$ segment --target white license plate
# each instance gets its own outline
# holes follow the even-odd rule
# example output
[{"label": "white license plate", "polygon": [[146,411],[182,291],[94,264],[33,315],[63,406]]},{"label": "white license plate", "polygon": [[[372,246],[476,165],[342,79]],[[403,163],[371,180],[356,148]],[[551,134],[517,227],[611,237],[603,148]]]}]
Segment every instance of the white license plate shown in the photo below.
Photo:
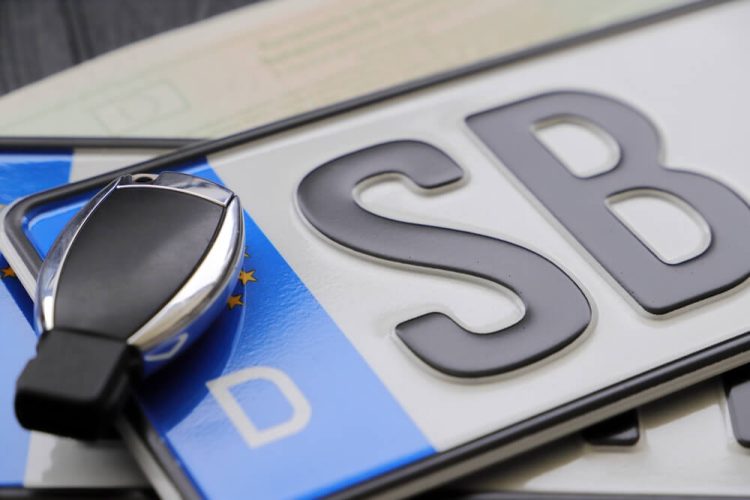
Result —
[{"label": "white license plate", "polygon": [[[142,387],[138,402],[148,426],[130,434],[143,459],[154,459],[179,491],[215,497],[238,496],[279,497],[387,492],[405,494],[444,482],[749,361],[750,319],[747,314],[750,235],[750,171],[746,168],[744,119],[750,111],[750,69],[744,64],[750,4],[738,3],[715,7],[504,68],[492,70],[262,138],[251,132],[139,167],[188,171],[220,180],[238,193],[248,214],[248,249],[244,268],[226,312],[206,338]],[[30,289],[33,285],[33,250],[42,253],[81,200],[39,197],[6,213],[2,248]]]},{"label": "white license plate", "polygon": [[750,479],[744,472],[750,464],[747,418],[749,394],[748,370],[745,366],[722,378],[713,379],[642,407],[621,422],[618,434],[611,434],[606,440],[601,434],[592,439],[590,430],[544,446],[526,455],[489,469],[470,479],[447,487],[451,495],[485,494],[489,498],[543,498],[551,500],[569,498],[571,494],[598,494],[602,500],[626,498],[657,498],[661,495],[687,496],[699,498],[747,498],[750,493]]}]

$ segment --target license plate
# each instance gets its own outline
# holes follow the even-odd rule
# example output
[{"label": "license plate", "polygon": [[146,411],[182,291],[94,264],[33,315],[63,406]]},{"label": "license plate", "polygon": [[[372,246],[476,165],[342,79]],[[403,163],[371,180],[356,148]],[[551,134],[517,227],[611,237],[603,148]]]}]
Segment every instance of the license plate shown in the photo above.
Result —
[{"label": "license plate", "polygon": [[[736,389],[746,378],[740,369],[721,380],[713,380],[616,418],[617,423],[595,433],[584,431],[585,438],[574,436],[544,447],[536,452],[487,471],[475,478],[447,488],[451,496],[487,493],[511,494],[544,493],[546,499],[571,493],[629,494],[638,495],[655,493],[674,494],[747,495],[750,490],[746,475],[735,473],[745,467],[750,456],[743,447],[750,445],[750,437],[743,426],[747,395]],[[81,488],[107,495],[114,490],[104,488],[145,487],[145,481],[122,449],[113,442],[95,446],[39,433],[27,433],[18,427],[11,413],[6,412],[1,422],[7,459],[0,463],[1,488],[25,487],[50,489]],[[23,194],[52,187],[55,178],[81,177],[79,168],[94,158],[97,170],[124,151],[106,149],[105,156],[80,147],[72,154],[38,150],[32,158],[30,144],[27,151],[7,151],[2,155],[3,199],[7,201],[20,194],[14,191],[21,183],[13,175],[22,173],[27,190]],[[4,354],[0,382],[5,388],[0,393],[10,395],[18,371],[33,352],[34,337],[31,325],[31,302],[6,261],[0,257],[0,299],[4,328]],[[132,162],[132,152],[124,157]],[[27,185],[30,178],[38,184]]]},{"label": "license plate", "polygon": [[[738,3],[718,6],[510,66],[495,69],[271,134],[255,130],[135,167],[131,171],[183,170],[225,183],[239,195],[246,210],[247,250],[244,265],[224,314],[204,339],[138,390],[138,425],[123,427],[139,456],[171,479],[171,491],[189,495],[281,497],[376,493],[408,494],[450,480],[749,361],[747,255],[750,245],[750,183],[744,158],[744,118],[750,111],[750,70],[740,63],[750,4]],[[5,213],[2,248],[30,290],[40,257],[96,181],[67,191],[29,198]]]},{"label": "license plate", "polygon": [[574,435],[488,470],[469,480],[447,487],[451,497],[483,494],[488,498],[511,498],[515,494],[522,498],[564,499],[572,495],[595,495],[602,500],[629,498],[660,498],[659,495],[688,496],[692,498],[746,498],[750,493],[750,480],[744,472],[750,465],[750,442],[747,429],[750,372],[746,366],[640,408],[621,417],[609,427],[610,433],[585,431],[582,435]]},{"label": "license plate", "polygon": [[[110,441],[99,445],[87,444],[38,432],[29,432],[19,426],[13,412],[13,397],[16,379],[24,365],[33,354],[36,342],[33,328],[32,303],[14,271],[6,260],[0,255],[0,316],[2,320],[3,348],[0,352],[0,434],[4,446],[0,465],[0,495],[16,488],[42,488],[48,491],[74,488],[95,491],[106,497],[123,488],[146,488],[148,484],[125,449],[118,442]],[[0,140],[0,205],[6,205],[21,197],[58,186],[99,173],[104,169],[114,169],[164,153],[186,142],[171,140],[64,139],[50,140],[14,138]]]}]

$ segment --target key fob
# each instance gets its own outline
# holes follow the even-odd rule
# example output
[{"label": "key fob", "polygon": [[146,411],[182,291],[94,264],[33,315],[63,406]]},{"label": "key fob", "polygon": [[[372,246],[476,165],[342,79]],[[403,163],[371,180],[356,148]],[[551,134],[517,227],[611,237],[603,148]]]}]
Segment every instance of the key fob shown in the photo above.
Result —
[{"label": "key fob", "polygon": [[131,384],[159,368],[181,352],[204,331],[222,309],[238,273],[244,249],[244,222],[239,200],[230,190],[195,176],[165,171],[157,176],[149,174],[126,175],[116,179],[94,197],[64,228],[47,255],[38,278],[35,317],[41,334],[36,357],[27,364],[17,382],[15,401],[16,416],[23,427],[83,439],[93,439],[105,435],[127,398]]}]

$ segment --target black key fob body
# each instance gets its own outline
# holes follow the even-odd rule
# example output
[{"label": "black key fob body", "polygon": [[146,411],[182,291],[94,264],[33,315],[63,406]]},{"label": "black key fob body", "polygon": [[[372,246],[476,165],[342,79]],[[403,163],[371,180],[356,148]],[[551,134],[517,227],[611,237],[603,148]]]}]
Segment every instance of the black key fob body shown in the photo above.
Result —
[{"label": "black key fob body", "polygon": [[123,403],[133,381],[152,372],[184,350],[212,322],[223,307],[238,272],[244,248],[244,227],[241,207],[236,196],[226,188],[194,176],[166,171],[158,176],[147,174],[120,177],[96,195],[67,225],[50,250],[40,270],[35,315],[41,335],[36,357],[28,363],[17,384],[15,406],[19,422],[27,428],[80,438],[95,438],[106,432]]}]

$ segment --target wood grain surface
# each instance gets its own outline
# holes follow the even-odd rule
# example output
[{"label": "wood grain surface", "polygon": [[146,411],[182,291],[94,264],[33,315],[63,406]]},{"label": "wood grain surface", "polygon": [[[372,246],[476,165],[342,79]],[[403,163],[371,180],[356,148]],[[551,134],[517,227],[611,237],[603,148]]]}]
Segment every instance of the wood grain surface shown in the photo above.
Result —
[{"label": "wood grain surface", "polygon": [[186,25],[259,0],[0,0],[0,95],[119,47],[164,31]]}]

